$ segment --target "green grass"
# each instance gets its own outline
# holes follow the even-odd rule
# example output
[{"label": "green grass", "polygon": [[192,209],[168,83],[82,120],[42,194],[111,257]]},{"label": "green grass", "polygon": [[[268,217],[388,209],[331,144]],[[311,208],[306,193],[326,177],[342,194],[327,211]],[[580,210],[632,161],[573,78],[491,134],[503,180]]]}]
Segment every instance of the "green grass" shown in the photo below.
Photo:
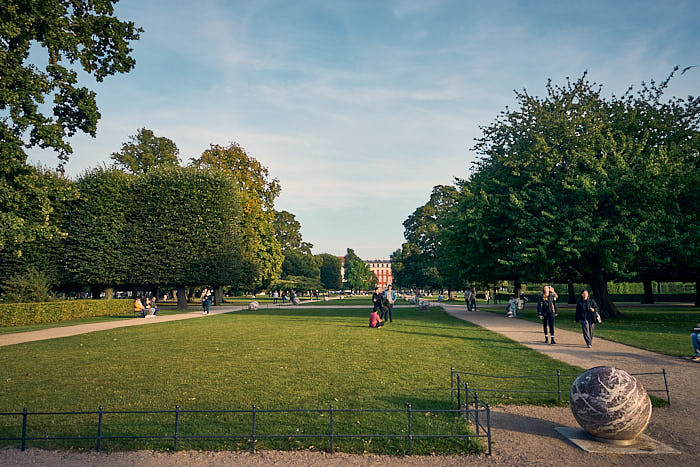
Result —
[{"label": "green grass", "polygon": [[[465,433],[467,423],[453,414],[425,413],[435,409],[450,409],[450,367],[484,373],[507,374],[567,372],[578,373],[581,369],[563,364],[494,333],[451,317],[436,307],[425,313],[412,309],[395,310],[395,322],[382,329],[369,329],[367,309],[292,308],[246,311],[168,323],[158,323],[0,348],[0,361],[3,369],[0,390],[0,412],[35,411],[96,410],[99,404],[110,410],[187,409],[249,409],[253,403],[260,409],[305,408],[367,409],[382,408],[402,410],[393,414],[336,414],[336,433],[406,433],[406,402],[419,412],[414,418],[414,432]],[[300,414],[261,414],[258,433],[327,433],[328,413]],[[173,414],[145,415],[105,415],[104,434],[172,434]],[[250,414],[186,414],[181,417],[181,434],[250,432]],[[75,416],[64,422],[54,417],[30,416],[30,434],[56,433],[60,426],[69,431],[94,433],[95,415]],[[336,450],[403,454],[408,449],[405,439],[363,438],[336,442]],[[480,449],[480,444],[445,439],[415,440],[414,453],[468,452]],[[294,449],[328,449],[327,440],[287,438],[274,441],[260,441],[259,448]],[[181,449],[247,449],[246,439],[225,441],[180,440]],[[170,448],[172,440],[104,441],[104,449]],[[511,397],[497,393],[481,397],[492,402],[519,403],[553,403],[552,396]],[[18,436],[18,418],[0,417],[0,437]],[[93,441],[33,442],[38,447],[92,447]],[[530,387],[552,387],[552,383],[537,382]],[[469,384],[482,384],[475,378]]]},{"label": "green grass", "polygon": [[[696,323],[700,322],[700,309],[686,306],[667,307],[663,306],[624,306],[619,308],[624,316],[620,318],[603,318],[603,323],[596,325],[594,336],[636,347],[672,356],[683,356],[692,355],[693,350],[690,341],[690,334]],[[580,324],[574,321],[575,313],[575,306],[559,306],[559,315],[554,326],[576,332],[581,332]],[[527,304],[525,313],[519,314],[519,318],[527,319],[531,321],[539,322],[536,313],[536,304]],[[494,309],[483,308],[484,310],[502,313],[505,305]]]}]

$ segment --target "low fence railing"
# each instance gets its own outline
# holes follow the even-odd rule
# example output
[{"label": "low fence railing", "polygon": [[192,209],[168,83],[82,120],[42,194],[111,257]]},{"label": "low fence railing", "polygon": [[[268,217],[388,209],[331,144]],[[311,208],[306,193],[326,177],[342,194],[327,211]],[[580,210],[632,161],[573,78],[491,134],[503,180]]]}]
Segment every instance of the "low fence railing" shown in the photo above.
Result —
[{"label": "low fence railing", "polygon": [[[20,412],[0,413],[0,419],[16,417],[17,421],[17,436],[0,437],[0,441],[18,441],[23,452],[26,448],[28,443],[37,441],[70,440],[93,441],[95,450],[101,451],[104,441],[149,439],[154,440],[171,440],[173,450],[177,450],[180,440],[242,440],[249,443],[251,452],[255,452],[257,441],[264,439],[277,439],[284,440],[316,438],[329,440],[329,453],[335,452],[335,440],[353,438],[385,438],[402,439],[408,442],[408,455],[413,455],[413,443],[415,439],[449,438],[460,440],[477,439],[484,439],[487,444],[488,453],[491,454],[491,437],[490,414],[488,405],[475,403],[473,409],[466,408],[452,409],[414,409],[411,404],[406,404],[406,409],[339,409],[331,405],[326,409],[297,409],[263,410],[253,405],[249,410],[184,410],[177,406],[172,410],[151,410],[117,411],[104,410],[102,406],[96,411],[48,412],[30,412],[26,407]],[[363,413],[370,414],[405,413],[405,433],[380,433],[374,432],[360,433],[340,432],[334,418],[339,415],[348,413],[357,414]],[[249,429],[245,432],[213,434],[209,433],[185,434],[183,430],[183,416],[188,414],[237,414],[249,417]],[[327,430],[321,433],[301,433],[297,431],[284,433],[269,433],[259,430],[258,424],[263,414],[295,414],[298,418],[303,414],[315,414],[328,415]],[[458,417],[465,416],[472,420],[486,419],[486,424],[477,423],[477,434],[467,432],[466,425],[463,433],[432,433],[416,432],[414,415],[419,412],[432,414],[453,413]],[[116,415],[133,415],[144,417],[158,414],[168,416],[170,429],[168,434],[116,434],[107,430],[109,417]],[[93,421],[79,425],[84,428],[91,425],[90,434],[73,434],[65,433],[37,435],[30,434],[30,420],[40,416],[59,417],[86,416]],[[12,431],[8,426],[4,425],[4,432]],[[47,429],[42,424],[41,429]]]},{"label": "low fence railing", "polygon": [[[563,373],[557,368],[556,373],[521,375],[513,375],[507,376],[482,374],[456,370],[451,367],[451,399],[454,404],[455,396],[459,402],[461,399],[461,391],[466,390],[467,392],[482,393],[508,393],[531,394],[549,394],[556,395],[557,401],[561,402],[563,393],[568,394],[569,388],[562,389],[562,378],[571,379],[571,384],[578,374]],[[556,383],[556,389],[550,389],[532,390],[520,388],[500,388],[478,387],[469,384],[467,377],[471,377],[499,380],[521,380],[525,379],[534,380],[550,380]],[[664,393],[666,397],[666,401],[670,407],[670,396],[667,375],[664,367],[662,370],[656,372],[630,373],[631,376],[639,377],[658,376],[657,381],[662,378],[663,382],[663,388],[656,388],[650,389],[645,387],[648,393]]]}]

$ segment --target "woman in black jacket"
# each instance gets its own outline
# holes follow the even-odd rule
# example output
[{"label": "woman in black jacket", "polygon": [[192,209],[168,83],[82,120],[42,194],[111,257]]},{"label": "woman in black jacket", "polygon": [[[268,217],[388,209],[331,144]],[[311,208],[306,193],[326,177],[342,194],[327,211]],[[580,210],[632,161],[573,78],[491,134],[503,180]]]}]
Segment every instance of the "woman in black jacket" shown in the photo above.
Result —
[{"label": "woman in black jacket", "polygon": [[[538,301],[538,316],[543,322],[543,328],[545,336],[545,343],[556,344],[554,337],[554,319],[558,314],[556,310],[556,301],[558,297],[552,286],[543,286],[543,292]],[[548,333],[548,329],[551,334],[551,341]]]},{"label": "woman in black jacket", "polygon": [[576,308],[575,321],[581,323],[584,338],[587,348],[591,348],[596,320],[596,313],[598,310],[598,306],[594,300],[590,298],[588,291],[584,289],[581,293],[581,297],[577,302]]}]

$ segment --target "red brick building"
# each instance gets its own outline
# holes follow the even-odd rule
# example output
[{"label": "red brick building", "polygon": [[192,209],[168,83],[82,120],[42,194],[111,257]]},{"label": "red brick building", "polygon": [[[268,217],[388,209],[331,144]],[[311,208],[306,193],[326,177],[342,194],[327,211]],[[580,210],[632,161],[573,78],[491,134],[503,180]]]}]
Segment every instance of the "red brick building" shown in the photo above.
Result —
[{"label": "red brick building", "polygon": [[365,260],[365,262],[368,266],[371,271],[377,276],[378,281],[378,285],[383,289],[389,284],[393,284],[393,278],[390,260],[382,260],[377,259],[373,260]]}]

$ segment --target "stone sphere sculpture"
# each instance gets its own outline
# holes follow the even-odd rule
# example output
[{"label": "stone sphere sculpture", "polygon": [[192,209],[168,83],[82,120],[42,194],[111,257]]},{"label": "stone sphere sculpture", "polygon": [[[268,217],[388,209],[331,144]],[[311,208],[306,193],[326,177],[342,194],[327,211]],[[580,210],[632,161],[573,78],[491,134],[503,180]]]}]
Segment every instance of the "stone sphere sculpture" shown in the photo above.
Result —
[{"label": "stone sphere sculpture", "polygon": [[429,302],[424,300],[420,300],[418,304],[419,307],[421,311],[425,311],[428,310],[429,306]]},{"label": "stone sphere sculpture", "polygon": [[249,303],[248,308],[249,311],[254,311],[258,310],[259,306],[259,303],[256,301],[251,301],[253,302]]},{"label": "stone sphere sculpture", "polygon": [[646,428],[651,418],[651,401],[642,384],[634,377],[622,370],[607,366],[590,368],[577,377],[570,390],[570,407],[574,416],[583,429],[600,441],[623,445],[633,444],[635,440]]}]

